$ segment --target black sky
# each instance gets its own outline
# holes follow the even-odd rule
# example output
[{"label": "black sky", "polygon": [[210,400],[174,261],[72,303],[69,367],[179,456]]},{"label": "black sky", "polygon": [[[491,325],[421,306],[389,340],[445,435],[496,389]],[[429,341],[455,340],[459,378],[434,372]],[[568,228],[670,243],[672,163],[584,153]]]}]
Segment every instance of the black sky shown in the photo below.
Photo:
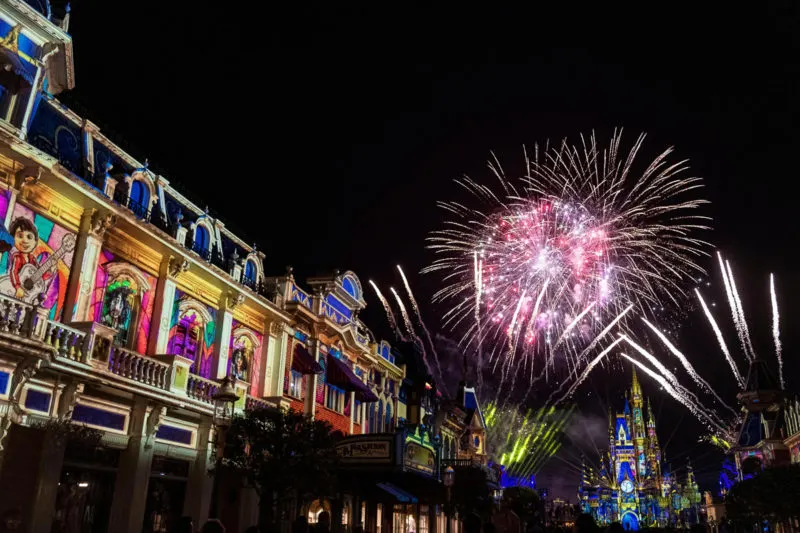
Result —
[{"label": "black sky", "polygon": [[[139,160],[144,159],[200,205],[206,205],[238,234],[266,251],[268,271],[277,273],[290,263],[300,277],[346,268],[383,285],[398,284],[395,263],[416,274],[432,257],[424,248],[424,236],[442,222],[434,201],[454,196],[453,178],[463,174],[485,179],[485,161],[493,149],[503,161],[518,162],[522,145],[595,130],[602,139],[622,125],[631,139],[642,130],[648,133],[647,149],[653,152],[674,144],[678,156],[690,159],[693,171],[706,179],[715,229],[709,239],[733,260],[754,328],[764,332],[764,351],[769,353],[767,273],[774,270],[780,283],[787,359],[792,357],[799,337],[791,328],[798,314],[796,182],[800,143],[798,85],[800,70],[800,19],[792,2],[762,2],[737,10],[668,3],[623,10],[603,1],[590,10],[578,2],[557,11],[537,5],[526,9],[457,7],[416,9],[405,7],[340,8],[313,4],[254,7],[245,2],[199,3],[169,2],[77,2],[72,11],[77,88],[60,98],[86,115]],[[693,447],[697,428],[681,407],[667,399],[661,408],[663,440],[675,430],[674,452],[702,455],[706,450]],[[711,341],[690,355],[702,370],[717,371],[723,362]],[[378,302],[371,298],[364,317],[373,330],[387,333]],[[439,279],[412,274],[419,300],[429,300]],[[433,324],[442,311],[425,302],[422,309]],[[613,387],[596,393],[615,401],[620,393]],[[713,464],[707,464],[705,483],[714,482]]]}]

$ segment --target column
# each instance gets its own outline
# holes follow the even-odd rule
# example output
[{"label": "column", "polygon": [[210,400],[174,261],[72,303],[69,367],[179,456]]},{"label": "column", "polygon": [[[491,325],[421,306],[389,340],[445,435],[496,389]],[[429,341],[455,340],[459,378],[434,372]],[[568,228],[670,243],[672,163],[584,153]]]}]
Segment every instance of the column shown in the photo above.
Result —
[{"label": "column", "polygon": [[90,316],[90,301],[95,279],[96,271],[105,232],[116,223],[116,215],[109,212],[103,213],[94,208],[84,209],[81,220],[80,229],[75,247],[72,271],[67,287],[63,318],[64,323],[92,321],[94,317]]},{"label": "column", "polygon": [[199,427],[197,437],[197,455],[190,468],[183,514],[192,517],[194,525],[201,526],[208,518],[212,495],[213,479],[207,472],[212,465],[212,455],[213,447],[211,442],[212,422],[210,418],[204,418]]},{"label": "column", "polygon": [[[305,414],[313,419],[315,418],[316,398],[316,392],[318,380],[318,374],[308,374],[305,381],[306,383],[305,400]],[[317,362],[319,360],[319,340],[312,340],[313,346],[311,352]]]},{"label": "column", "polygon": [[350,403],[350,417],[349,430],[349,434],[352,435],[354,430],[354,425],[356,416],[355,415],[356,411],[355,402],[355,392],[351,390],[349,399]]},{"label": "column", "polygon": [[228,368],[229,352],[233,318],[231,297],[227,294],[223,293],[220,303],[220,309],[217,317],[217,321],[213,353],[215,357],[214,367],[212,367],[211,379],[223,379],[228,373]]},{"label": "column", "polygon": [[149,354],[166,354],[169,338],[170,322],[175,301],[176,281],[177,276],[189,269],[189,263],[184,259],[165,255],[159,270],[159,276],[155,294],[153,316],[151,324],[157,325],[159,329],[154,333],[151,325],[151,332],[149,339],[148,350]]},{"label": "column", "polygon": [[137,398],[131,416],[128,447],[121,453],[114,490],[109,525],[109,531],[124,533],[140,533],[143,523],[153,452],[153,445],[147,442],[146,425],[149,410],[146,399]]}]

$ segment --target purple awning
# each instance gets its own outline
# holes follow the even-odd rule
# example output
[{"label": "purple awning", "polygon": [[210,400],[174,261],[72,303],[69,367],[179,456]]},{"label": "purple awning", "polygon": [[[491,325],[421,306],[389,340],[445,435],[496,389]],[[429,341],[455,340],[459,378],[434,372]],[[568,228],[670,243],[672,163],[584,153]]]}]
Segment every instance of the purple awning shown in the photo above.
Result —
[{"label": "purple awning", "polygon": [[326,381],[332,385],[339,387],[347,391],[355,392],[355,396],[356,400],[365,403],[378,401],[378,397],[362,382],[344,362],[329,354],[327,358],[327,370]]},{"label": "purple awning", "polygon": [[292,369],[303,374],[318,374],[324,372],[320,364],[319,364],[303,345],[298,343],[295,346],[292,362]]}]

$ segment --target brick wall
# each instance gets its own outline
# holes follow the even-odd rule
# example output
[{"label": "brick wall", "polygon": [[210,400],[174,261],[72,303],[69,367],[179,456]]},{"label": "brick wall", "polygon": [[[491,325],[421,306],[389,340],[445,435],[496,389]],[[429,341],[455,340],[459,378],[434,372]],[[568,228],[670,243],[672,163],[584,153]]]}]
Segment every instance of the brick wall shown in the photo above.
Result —
[{"label": "brick wall", "polygon": [[360,424],[355,424],[354,422],[353,430],[353,434],[356,435],[361,434],[361,428]]},{"label": "brick wall", "polygon": [[291,409],[298,412],[304,412],[304,401],[292,398],[290,400],[290,409]]},{"label": "brick wall", "polygon": [[315,418],[319,420],[324,420],[328,422],[332,425],[334,430],[338,430],[346,434],[350,434],[350,421],[349,417],[331,410],[321,405],[317,405],[316,408]]}]

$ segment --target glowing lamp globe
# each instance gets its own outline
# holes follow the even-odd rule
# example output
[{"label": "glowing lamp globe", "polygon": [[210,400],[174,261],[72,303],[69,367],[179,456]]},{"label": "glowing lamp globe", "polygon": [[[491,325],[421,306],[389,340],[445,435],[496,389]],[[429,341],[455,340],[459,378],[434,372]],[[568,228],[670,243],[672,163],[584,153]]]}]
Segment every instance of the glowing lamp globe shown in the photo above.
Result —
[{"label": "glowing lamp globe", "polygon": [[212,396],[214,408],[213,421],[214,425],[220,428],[227,428],[231,425],[234,413],[234,406],[238,398],[235,389],[235,378],[227,375],[221,382],[218,390]]},{"label": "glowing lamp globe", "polygon": [[443,476],[443,482],[444,486],[448,487],[452,487],[454,483],[455,471],[452,466],[448,466],[445,470]]}]

